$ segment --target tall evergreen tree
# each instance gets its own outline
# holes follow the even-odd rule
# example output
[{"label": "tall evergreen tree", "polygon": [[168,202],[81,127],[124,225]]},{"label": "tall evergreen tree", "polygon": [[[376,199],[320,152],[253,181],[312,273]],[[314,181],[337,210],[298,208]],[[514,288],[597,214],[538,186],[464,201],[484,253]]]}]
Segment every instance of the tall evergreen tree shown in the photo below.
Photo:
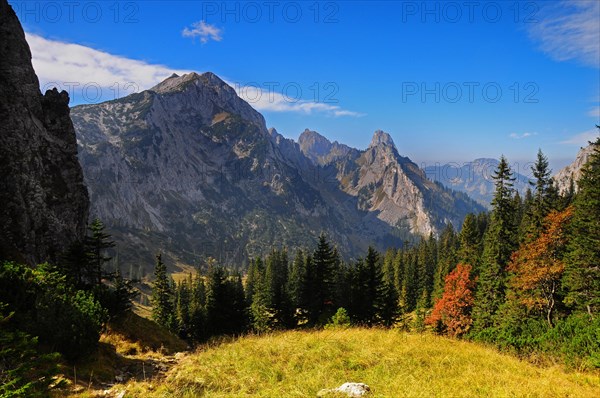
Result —
[{"label": "tall evergreen tree", "polygon": [[436,270],[435,272],[432,299],[439,299],[442,295],[446,277],[454,268],[458,262],[458,257],[457,253],[458,249],[458,239],[456,233],[452,224],[448,224],[441,234],[438,243],[438,254]]},{"label": "tall evergreen tree", "polygon": [[572,221],[570,244],[569,245],[563,284],[567,291],[565,301],[577,310],[587,312],[593,319],[600,311],[600,137],[593,143],[594,149],[582,171],[582,175],[578,183],[579,190],[574,201],[574,213]]},{"label": "tall evergreen tree", "polygon": [[171,330],[174,330],[175,324],[174,309],[174,293],[169,275],[168,276],[166,266],[162,261],[162,257],[160,253],[156,257],[156,261],[154,273],[154,281],[152,291],[152,302],[153,306],[152,311],[152,317],[157,323]]},{"label": "tall evergreen tree", "polygon": [[459,235],[459,248],[457,258],[457,262],[470,265],[474,271],[475,275],[477,273],[481,247],[482,236],[478,224],[476,215],[470,213],[465,217],[462,228]]},{"label": "tall evergreen tree", "polygon": [[547,158],[540,149],[538,151],[536,161],[534,165],[531,169],[535,182],[530,182],[534,189],[532,205],[530,210],[531,212],[531,226],[532,230],[527,232],[534,235],[532,239],[538,234],[542,227],[544,219],[551,209],[551,197],[554,195],[552,183],[551,172]]},{"label": "tall evergreen tree", "polygon": [[105,225],[98,219],[96,219],[90,224],[89,229],[90,235],[86,237],[85,244],[88,255],[88,268],[87,270],[88,282],[97,286],[101,286],[103,278],[108,275],[107,274],[104,269],[104,264],[112,259],[107,255],[106,251],[115,246],[114,241],[110,240],[111,236],[105,232]]},{"label": "tall evergreen tree", "polygon": [[513,183],[514,177],[506,159],[503,155],[493,177],[495,182],[495,193],[492,203],[493,207],[491,221],[485,236],[483,259],[478,280],[475,305],[473,309],[474,331],[480,331],[494,324],[494,316],[504,300],[506,284],[506,267],[516,246],[516,229],[513,205]]},{"label": "tall evergreen tree", "polygon": [[314,252],[312,259],[312,269],[309,270],[311,293],[311,300],[309,318],[310,324],[316,324],[320,322],[324,322],[332,316],[335,310],[333,301],[335,294],[335,280],[334,269],[336,260],[334,252],[325,235],[321,233],[317,247]]},{"label": "tall evergreen tree", "polygon": [[295,256],[292,264],[288,286],[291,301],[294,312],[296,323],[302,325],[308,321],[307,315],[309,310],[310,302],[310,291],[307,262],[312,263],[312,259],[306,258],[302,250],[298,250]]}]

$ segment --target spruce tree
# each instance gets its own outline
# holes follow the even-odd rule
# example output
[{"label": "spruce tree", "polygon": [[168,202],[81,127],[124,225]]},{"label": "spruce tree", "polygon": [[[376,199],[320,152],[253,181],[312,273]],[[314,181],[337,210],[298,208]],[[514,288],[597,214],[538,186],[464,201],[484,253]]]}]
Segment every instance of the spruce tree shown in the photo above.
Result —
[{"label": "spruce tree", "polygon": [[318,245],[313,254],[312,263],[312,272],[309,273],[311,277],[310,281],[311,289],[311,306],[309,315],[311,324],[324,323],[333,315],[335,308],[333,303],[335,292],[335,278],[334,271],[336,259],[332,248],[327,240],[326,236],[322,233],[319,237]]},{"label": "spruce tree", "polygon": [[475,333],[494,325],[494,317],[500,306],[504,301],[506,282],[506,267],[516,246],[516,228],[514,216],[513,199],[514,189],[512,172],[505,157],[503,155],[493,177],[495,182],[495,194],[492,203],[493,207],[491,221],[485,236],[483,257],[478,280],[475,305],[473,310],[474,328]]},{"label": "spruce tree", "polygon": [[592,154],[582,170],[582,175],[578,183],[579,190],[574,201],[574,213],[571,225],[570,240],[563,283],[567,292],[565,302],[577,310],[587,312],[593,319],[600,311],[600,137],[592,145],[594,146]]},{"label": "spruce tree", "polygon": [[294,311],[295,320],[296,324],[305,324],[308,320],[307,314],[309,310],[310,300],[310,290],[307,265],[307,261],[313,262],[305,257],[302,250],[297,250],[291,269],[288,286],[292,307]]},{"label": "spruce tree", "polygon": [[434,282],[432,300],[433,301],[441,297],[443,292],[446,277],[454,268],[458,262],[458,257],[457,253],[458,249],[458,238],[452,224],[448,224],[440,236],[438,243],[438,256],[434,278]]},{"label": "spruce tree", "polygon": [[105,232],[105,225],[98,219],[96,219],[90,224],[89,229],[90,235],[86,237],[85,244],[88,255],[87,274],[88,283],[89,281],[92,285],[101,286],[103,278],[108,275],[104,270],[104,264],[112,259],[106,253],[107,250],[114,247],[115,245],[114,241],[110,240],[111,236]]},{"label": "spruce tree", "polygon": [[154,281],[152,291],[152,302],[153,306],[152,311],[152,317],[156,322],[170,330],[174,330],[175,325],[174,308],[174,293],[169,275],[168,276],[166,266],[162,261],[162,257],[160,253],[156,257],[156,261],[154,273]]},{"label": "spruce tree", "polygon": [[470,265],[475,273],[478,268],[481,246],[481,242],[482,238],[477,221],[477,218],[474,214],[470,213],[464,219],[462,228],[459,235],[459,247],[457,257],[457,262]]},{"label": "spruce tree", "polygon": [[534,188],[532,205],[530,209],[531,215],[531,224],[529,233],[533,235],[533,240],[540,231],[542,227],[544,219],[551,209],[552,203],[553,190],[551,172],[547,158],[540,149],[537,154],[536,162],[531,169],[535,182],[529,182]]}]

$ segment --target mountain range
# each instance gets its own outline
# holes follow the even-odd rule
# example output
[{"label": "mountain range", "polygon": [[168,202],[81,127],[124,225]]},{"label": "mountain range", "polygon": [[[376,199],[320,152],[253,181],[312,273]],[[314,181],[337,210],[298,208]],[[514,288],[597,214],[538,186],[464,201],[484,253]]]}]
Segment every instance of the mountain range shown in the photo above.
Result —
[{"label": "mountain range", "polygon": [[[493,177],[495,171],[499,163],[499,159],[487,158],[479,158],[472,161],[460,163],[449,163],[442,165],[437,164],[424,167],[427,177],[442,184],[447,187],[457,191],[464,192],[483,206],[489,209],[494,193],[495,189]],[[513,171],[514,183],[514,187],[522,196],[530,186],[528,177],[518,172],[520,170],[528,170],[527,165],[523,168],[519,168],[518,165],[511,165]]]},{"label": "mountain range", "polygon": [[448,222],[459,228],[465,214],[484,210],[465,194],[452,191],[428,179],[424,171],[408,158],[399,154],[389,134],[377,130],[368,149],[360,150],[327,139],[318,133],[307,129],[296,142],[279,134],[275,129],[267,129],[264,117],[238,96],[234,90],[216,75],[209,73],[173,75],[151,89],[112,101],[74,107],[70,113],[77,133],[79,156],[90,195],[91,216],[103,220],[120,245],[119,254],[123,261],[151,264],[153,254],[160,250],[174,263],[194,264],[211,255],[226,264],[242,264],[245,258],[262,254],[271,247],[286,247],[290,250],[312,246],[321,232],[326,233],[344,255],[351,257],[362,255],[370,244],[380,249],[439,232]]}]

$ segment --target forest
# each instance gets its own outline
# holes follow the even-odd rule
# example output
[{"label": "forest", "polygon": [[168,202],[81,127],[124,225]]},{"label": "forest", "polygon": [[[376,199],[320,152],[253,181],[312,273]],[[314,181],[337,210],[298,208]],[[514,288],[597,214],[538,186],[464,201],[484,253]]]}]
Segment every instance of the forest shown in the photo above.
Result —
[{"label": "forest", "polygon": [[[152,319],[194,345],[222,335],[240,335],[292,329],[346,328],[351,326],[393,328],[416,332],[430,332],[488,344],[523,357],[542,355],[579,369],[600,368],[600,138],[580,179],[565,192],[558,192],[553,183],[546,156],[539,150],[532,172],[532,186],[522,198],[515,190],[509,162],[503,156],[494,174],[495,192],[491,212],[467,215],[459,232],[450,224],[437,236],[422,237],[418,243],[380,253],[370,247],[363,257],[347,263],[325,234],[319,235],[317,246],[292,253],[276,247],[266,257],[249,259],[245,274],[229,270],[210,258],[203,270],[175,282],[157,253],[152,288]],[[105,325],[129,312],[136,294],[135,283],[116,272],[107,272],[108,253],[115,244],[98,219],[90,225],[87,239],[73,245],[57,264],[42,264],[35,268],[4,261],[0,270],[0,290],[1,396],[41,395],[51,383],[59,358],[73,363],[93,353]]]}]

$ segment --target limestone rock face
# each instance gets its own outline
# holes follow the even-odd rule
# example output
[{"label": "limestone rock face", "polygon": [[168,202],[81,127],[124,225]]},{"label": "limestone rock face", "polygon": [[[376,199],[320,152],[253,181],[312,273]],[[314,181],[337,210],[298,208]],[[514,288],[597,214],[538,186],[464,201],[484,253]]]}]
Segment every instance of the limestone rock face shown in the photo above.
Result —
[{"label": "limestone rock face", "polygon": [[0,201],[0,258],[12,259],[33,264],[53,259],[73,241],[83,237],[87,221],[89,201],[78,158],[75,133],[69,114],[69,98],[66,92],[59,93],[55,88],[41,95],[38,80],[31,63],[31,54],[21,26],[14,12],[5,0],[0,0]]},{"label": "limestone rock face", "polygon": [[577,181],[581,178],[583,166],[587,163],[594,149],[594,145],[591,144],[580,149],[574,161],[559,171],[553,178],[557,188],[561,193],[567,191],[569,188],[572,179],[576,191],[577,189]]},{"label": "limestone rock face", "polygon": [[425,178],[424,174],[414,163],[398,154],[390,136],[378,131],[371,147],[364,152],[329,140],[314,131],[305,131],[297,142],[282,136],[274,129],[267,130],[263,116],[235,94],[233,89],[212,73],[174,75],[151,89],[116,100],[99,104],[76,106],[71,111],[77,132],[80,156],[91,197],[91,213],[104,221],[120,245],[120,258],[125,262],[152,264],[152,253],[160,250],[175,262],[193,263],[211,255],[226,264],[242,264],[246,258],[265,254],[273,247],[287,247],[291,254],[298,248],[312,247],[320,232],[325,232],[344,255],[354,257],[362,256],[370,244],[381,250],[414,238],[413,234],[436,233],[448,220],[459,226],[466,212],[475,211],[473,204],[457,199],[453,194]]}]

